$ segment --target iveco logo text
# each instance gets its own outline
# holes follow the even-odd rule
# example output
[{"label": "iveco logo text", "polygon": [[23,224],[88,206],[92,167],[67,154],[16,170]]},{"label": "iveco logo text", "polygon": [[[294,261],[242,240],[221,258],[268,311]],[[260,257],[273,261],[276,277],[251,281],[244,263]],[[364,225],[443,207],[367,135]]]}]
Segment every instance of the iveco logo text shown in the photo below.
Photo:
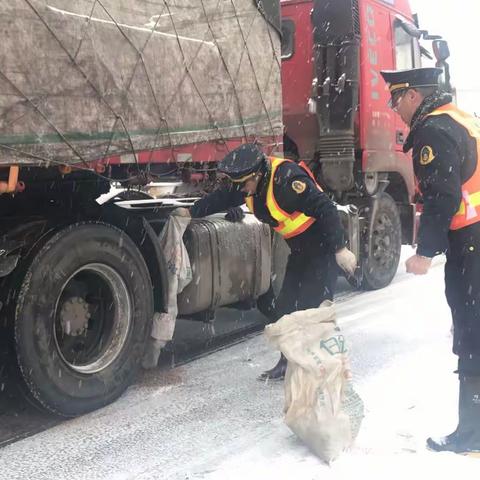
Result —
[{"label": "iveco logo text", "polygon": [[368,51],[368,59],[370,64],[371,80],[371,98],[374,100],[380,100],[380,94],[378,89],[380,83],[379,74],[376,67],[378,66],[379,61],[377,48],[377,35],[375,31],[375,11],[371,5],[367,5],[366,11],[367,27]]}]

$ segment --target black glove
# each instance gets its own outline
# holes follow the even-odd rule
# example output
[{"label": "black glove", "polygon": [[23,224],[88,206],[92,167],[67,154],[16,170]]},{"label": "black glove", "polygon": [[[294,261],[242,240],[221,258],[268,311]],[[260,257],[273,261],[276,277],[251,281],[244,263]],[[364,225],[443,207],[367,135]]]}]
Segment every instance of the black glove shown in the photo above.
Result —
[{"label": "black glove", "polygon": [[232,222],[240,222],[244,219],[245,215],[241,207],[233,207],[228,209],[226,214],[224,218],[229,221]]}]

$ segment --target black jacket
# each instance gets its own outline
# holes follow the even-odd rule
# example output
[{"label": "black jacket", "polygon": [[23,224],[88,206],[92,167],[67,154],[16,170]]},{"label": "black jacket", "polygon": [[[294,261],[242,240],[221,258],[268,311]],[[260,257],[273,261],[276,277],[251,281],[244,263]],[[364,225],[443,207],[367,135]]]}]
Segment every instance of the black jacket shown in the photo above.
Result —
[{"label": "black jacket", "polygon": [[449,237],[467,234],[466,230],[472,231],[479,230],[480,225],[476,224],[461,230],[465,230],[462,234],[453,231],[449,233],[451,222],[460,205],[462,194],[462,185],[475,171],[477,159],[476,143],[463,126],[454,121],[451,117],[445,114],[428,117],[416,128],[413,137],[413,158],[415,174],[418,180],[423,200],[423,209],[418,236],[418,243],[417,254],[429,257],[445,252],[449,247]]},{"label": "black jacket", "polygon": [[[300,250],[311,249],[325,253],[334,253],[345,246],[344,234],[336,207],[326,194],[320,191],[304,169],[292,162],[285,162],[280,165],[275,172],[274,185],[274,195],[279,205],[284,211],[291,213],[298,211],[316,219],[315,223],[302,234],[287,240],[287,242],[292,250]],[[195,203],[191,210],[192,217],[201,217],[226,210],[231,207],[239,206],[245,203],[245,194],[236,190],[230,185],[225,185]],[[273,227],[279,226],[276,220],[272,218],[266,207],[266,196],[268,184],[269,173],[267,173],[258,186],[257,194],[253,197],[255,216],[261,221]],[[304,190],[299,193],[302,188],[294,188],[293,182],[303,182]]]}]

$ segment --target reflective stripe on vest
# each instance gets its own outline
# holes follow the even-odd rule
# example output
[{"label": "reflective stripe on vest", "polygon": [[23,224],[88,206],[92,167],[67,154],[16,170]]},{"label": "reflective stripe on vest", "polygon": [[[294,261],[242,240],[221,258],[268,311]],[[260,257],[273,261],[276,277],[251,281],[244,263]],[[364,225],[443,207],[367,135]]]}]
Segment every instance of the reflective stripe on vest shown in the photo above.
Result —
[{"label": "reflective stripe on vest", "polygon": [[477,165],[474,173],[462,186],[462,199],[459,209],[453,218],[450,228],[452,230],[457,230],[465,227],[480,221],[480,120],[460,110],[454,104],[447,104],[437,109],[427,116],[433,116],[445,114],[450,116],[456,122],[461,125],[467,130],[469,135],[476,140],[477,150]]},{"label": "reflective stripe on vest", "polygon": [[[277,169],[283,162],[290,162],[290,160],[279,158],[270,158],[271,166],[271,173],[267,190],[266,206],[271,216],[278,222],[278,226],[273,229],[287,239],[294,237],[304,232],[315,222],[315,218],[310,217],[300,212],[288,213],[281,209],[275,198],[273,189],[274,185],[274,176]],[[316,181],[313,174],[302,161],[300,165],[312,179],[320,190],[321,190]],[[247,206],[252,213],[254,213],[254,206],[253,197],[247,197],[246,202]]]}]

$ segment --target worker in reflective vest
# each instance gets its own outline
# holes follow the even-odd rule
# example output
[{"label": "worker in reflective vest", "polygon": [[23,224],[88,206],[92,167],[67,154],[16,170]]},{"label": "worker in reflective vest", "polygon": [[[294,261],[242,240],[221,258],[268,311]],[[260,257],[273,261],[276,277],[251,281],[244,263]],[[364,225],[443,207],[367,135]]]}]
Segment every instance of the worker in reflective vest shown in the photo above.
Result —
[{"label": "worker in reflective vest", "polygon": [[451,451],[459,453],[480,452],[480,161],[480,120],[458,109],[452,102],[451,96],[439,91],[439,77],[443,70],[435,68],[423,68],[410,70],[381,72],[391,91],[391,106],[411,129],[404,147],[405,153],[413,149],[414,169],[423,198],[423,208],[418,235],[418,245],[416,255],[407,260],[407,271],[417,275],[427,273],[435,256],[442,253],[447,255],[445,270],[446,296],[452,312],[454,329],[453,350],[458,357],[459,389],[459,423],[454,433],[439,439],[428,438],[427,445],[435,451]]},{"label": "worker in reflective vest", "polygon": [[[295,311],[318,307],[324,300],[332,300],[339,267],[350,275],[354,274],[356,263],[355,255],[346,248],[343,230],[336,207],[318,185],[313,175],[307,167],[282,158],[267,158],[255,144],[245,144],[228,154],[218,165],[218,172],[227,180],[222,187],[196,202],[190,211],[192,217],[200,217],[227,210],[226,218],[232,221],[241,221],[244,215],[239,206],[246,203],[250,211],[261,221],[268,224],[285,239],[291,251],[288,261],[284,282],[280,293],[267,309],[271,321],[275,321],[285,314]],[[276,366],[262,375],[260,379],[282,379],[285,374],[287,361],[282,355]]]}]

